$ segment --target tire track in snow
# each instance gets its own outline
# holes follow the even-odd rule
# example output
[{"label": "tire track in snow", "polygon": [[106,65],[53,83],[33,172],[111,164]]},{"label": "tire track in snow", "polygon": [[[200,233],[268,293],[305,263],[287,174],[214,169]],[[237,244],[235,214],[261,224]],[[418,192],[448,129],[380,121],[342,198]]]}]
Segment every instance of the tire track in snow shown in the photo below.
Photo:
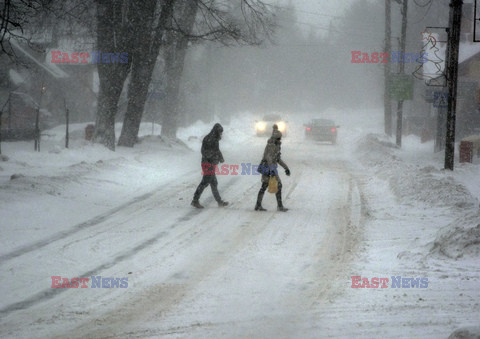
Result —
[{"label": "tire track in snow", "polygon": [[[128,250],[118,254],[111,260],[81,274],[74,276],[82,277],[95,275],[102,270],[106,270],[127,259],[131,258],[136,254],[143,250],[152,246],[167,235],[168,231],[162,230],[151,237],[143,241],[139,244]],[[0,309],[0,315],[5,315],[14,311],[23,310],[31,307],[38,303],[52,298],[70,289],[60,289],[48,288],[33,295],[22,301],[10,304]],[[177,228],[179,224],[185,223],[189,221],[194,217],[202,213],[202,210],[194,209],[184,215],[179,217],[165,229],[171,230]],[[108,219],[108,217],[120,211],[120,207],[114,209],[115,212],[108,215],[105,214],[90,220],[92,224],[87,225],[90,227]],[[144,201],[158,193],[156,190],[133,199],[136,203]],[[235,177],[224,186],[227,188],[240,179]],[[51,241],[46,245],[33,248],[30,252],[34,250],[46,246],[54,241]],[[167,199],[179,193],[177,192],[172,192]],[[192,233],[190,228],[181,234]],[[206,203],[211,202],[214,198],[209,198]],[[79,230],[75,229],[71,234],[78,232]],[[99,222],[93,223],[94,220],[100,220]],[[58,240],[65,238],[61,236]],[[125,206],[128,204],[123,204],[121,206]],[[159,202],[155,201],[156,205]]]},{"label": "tire track in snow", "polygon": [[[106,335],[111,337],[128,335],[130,337],[155,336],[171,335],[191,337],[205,337],[216,336],[212,333],[229,333],[224,331],[233,326],[237,331],[233,337],[250,337],[253,332],[238,330],[239,327],[250,328],[257,328],[262,331],[262,336],[269,337],[273,337],[272,333],[267,334],[262,330],[272,328],[278,325],[281,332],[275,332],[276,336],[280,333],[287,338],[291,336],[289,330],[295,329],[295,325],[290,328],[290,323],[297,321],[300,323],[305,322],[305,318],[311,315],[309,312],[314,312],[316,305],[309,305],[309,301],[314,297],[318,287],[314,285],[305,284],[305,286],[297,286],[293,289],[288,285],[283,286],[287,288],[282,292],[284,296],[280,301],[282,305],[287,305],[282,312],[275,312],[275,314],[265,314],[260,317],[255,315],[254,310],[250,317],[242,317],[238,320],[230,321],[214,321],[218,318],[210,319],[205,319],[200,323],[195,317],[189,318],[196,313],[190,310],[189,305],[193,305],[202,304],[201,312],[210,312],[210,309],[201,302],[202,296],[208,294],[205,289],[200,288],[200,293],[193,283],[189,281],[179,290],[173,290],[177,297],[172,297],[173,306],[180,303],[179,310],[184,312],[187,319],[191,319],[191,324],[181,322],[181,327],[175,320],[183,318],[168,308],[161,308],[161,312],[156,313],[156,318],[150,319],[140,317],[138,321],[147,326],[141,326],[135,325],[137,320],[132,320],[133,328],[128,326],[123,327],[121,322],[117,328],[108,321],[113,318],[102,319],[104,327],[101,330],[93,332],[93,336],[102,336]],[[271,247],[271,255],[282,254],[276,250],[280,250],[288,256],[289,252],[297,250],[303,254],[303,248],[299,248],[296,244],[299,238],[295,237],[295,231],[289,227],[276,227],[272,223],[268,229],[268,233],[262,232],[257,232],[255,237],[248,237],[249,242],[244,254],[252,253],[252,257],[255,257],[257,252],[262,252]],[[348,176],[341,174],[340,177],[345,184],[345,192],[341,192],[342,199],[335,205],[341,208],[351,201],[348,195],[348,186],[349,181]],[[245,255],[239,256],[229,251],[228,266],[223,267],[229,267],[231,263],[229,258],[233,258],[234,266],[249,268],[247,263],[250,259],[245,259]],[[319,276],[314,269],[301,269],[301,266],[297,266],[301,275],[308,275],[308,281],[317,281]],[[166,326],[162,328],[154,324],[165,318],[164,313],[170,311],[172,320],[167,317],[165,322],[175,324],[176,326]],[[155,311],[159,309],[154,303],[150,305],[149,300],[146,298],[140,301],[145,302],[144,306]],[[213,281],[224,282],[229,273],[226,273],[216,276]],[[295,184],[290,185],[287,195],[292,194],[296,190],[297,184],[301,185],[296,179]],[[310,219],[319,216],[311,214],[310,218],[298,220],[301,224],[307,223],[310,224]],[[322,240],[322,245],[326,247],[331,246],[331,238]],[[274,217],[279,217],[279,213],[269,213],[269,224]],[[210,278],[199,277],[195,276],[194,279],[204,281]],[[165,289],[177,288],[178,284],[171,286],[165,286]],[[334,234],[337,233],[334,225],[330,225]],[[326,262],[330,261],[330,255],[325,255]],[[189,295],[193,293],[195,297],[191,301]],[[299,176],[303,177],[303,171],[298,171]],[[284,233],[290,240],[283,238]],[[208,306],[215,308],[214,303]],[[342,219],[334,218],[334,222]],[[251,304],[251,310],[256,309]],[[343,244],[340,248],[347,248]],[[150,291],[152,295],[155,295],[154,291]],[[162,298],[157,301],[163,303]],[[301,259],[297,264],[301,264]],[[312,277],[309,276],[314,271]],[[161,297],[166,297],[162,293]],[[171,296],[166,296],[167,300]],[[205,329],[203,333],[201,327]],[[282,242],[273,241],[274,239]],[[338,252],[335,248],[334,253]],[[260,240],[261,244],[257,244]],[[287,300],[291,299],[291,303]],[[177,308],[173,308],[178,312]],[[183,295],[186,292],[187,296]],[[200,301],[196,300],[198,297]]]},{"label": "tire track in snow", "polygon": [[[183,271],[172,274],[161,282],[123,302],[121,306],[101,315],[101,319],[97,318],[96,323],[106,324],[107,328],[96,329],[91,331],[91,319],[76,328],[75,332],[83,333],[88,332],[88,337],[115,337],[110,334],[119,328],[114,329],[108,326],[113,323],[117,323],[122,326],[140,319],[145,320],[154,313],[165,313],[188,295],[189,291],[193,290],[195,285],[224,265],[234,253],[239,251],[266,229],[270,223],[278,214],[277,212],[254,212],[253,203],[248,208],[256,217],[253,221],[246,213],[241,216],[247,216],[246,221],[238,218],[239,226],[222,239],[228,239],[217,244],[213,252],[207,255],[210,260],[202,260],[203,264],[196,261],[189,261],[186,267],[182,265]],[[172,253],[180,253],[187,250],[185,246],[191,246],[195,239],[201,238],[205,234],[215,232],[210,226],[217,224],[217,220],[221,223],[231,211],[243,212],[243,208],[237,209],[226,208],[221,210],[213,215],[205,215],[205,219],[209,219],[211,225],[196,230],[192,234],[192,228],[203,224],[194,225],[162,246],[158,251],[165,254],[156,260],[164,263]],[[255,191],[255,197],[260,185],[260,180],[237,194],[238,198],[233,201],[239,201],[245,205],[243,197],[249,196]],[[177,275],[183,275],[185,271],[189,272],[187,282],[183,284],[178,284]],[[297,185],[290,185],[287,195],[291,194],[295,189]],[[300,178],[303,171],[298,171],[293,179]],[[181,246],[166,250],[166,248],[172,244]],[[187,233],[190,237],[179,242]],[[188,215],[180,219],[186,222]],[[203,216],[204,212],[196,213]],[[228,250],[228,256],[224,255]],[[120,310],[126,310],[123,314]],[[133,334],[129,332],[129,337]]]},{"label": "tire track in snow", "polygon": [[[108,211],[76,225],[65,231],[59,232],[50,236],[46,239],[40,240],[30,244],[22,246],[6,254],[0,255],[0,265],[7,261],[42,248],[60,240],[67,238],[79,232],[90,228],[108,220],[109,218],[118,213],[124,213],[126,208],[131,208],[138,204],[147,200],[157,194],[160,194],[162,190],[165,186],[162,185],[149,192],[136,197]],[[188,175],[198,171],[192,171],[185,174]],[[170,195],[162,199],[165,200],[170,197]]]},{"label": "tire track in snow", "polygon": [[361,192],[359,181],[349,172],[345,172],[348,182],[348,190],[346,200],[343,206],[345,212],[340,215],[342,229],[337,232],[330,232],[327,236],[325,243],[332,245],[329,247],[320,248],[316,257],[329,257],[320,268],[314,268],[311,274],[316,275],[316,270],[323,277],[322,281],[325,283],[315,289],[311,298],[310,308],[315,308],[335,298],[335,294],[331,294],[332,287],[335,279],[344,279],[343,274],[349,269],[345,265],[354,254],[355,250],[359,245],[361,234],[361,228],[365,221],[367,213],[367,203],[362,191]]}]

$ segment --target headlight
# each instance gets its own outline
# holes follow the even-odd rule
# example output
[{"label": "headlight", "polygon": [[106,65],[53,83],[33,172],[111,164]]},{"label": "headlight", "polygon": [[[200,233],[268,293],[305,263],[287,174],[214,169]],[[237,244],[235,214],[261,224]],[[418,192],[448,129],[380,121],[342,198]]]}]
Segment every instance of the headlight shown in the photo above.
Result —
[{"label": "headlight", "polygon": [[277,125],[280,132],[285,132],[286,128],[286,126],[285,122],[281,121],[276,123],[278,124]]},{"label": "headlight", "polygon": [[264,131],[266,128],[266,123],[262,121],[260,121],[256,123],[256,129],[260,131]]}]

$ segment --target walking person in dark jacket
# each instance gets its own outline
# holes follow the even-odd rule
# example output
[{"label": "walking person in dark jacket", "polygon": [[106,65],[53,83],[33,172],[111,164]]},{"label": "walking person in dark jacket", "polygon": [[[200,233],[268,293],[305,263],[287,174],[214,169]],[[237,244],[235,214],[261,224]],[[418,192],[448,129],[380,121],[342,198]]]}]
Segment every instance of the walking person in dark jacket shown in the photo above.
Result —
[{"label": "walking person in dark jacket", "polygon": [[223,156],[219,148],[219,140],[222,138],[223,128],[219,123],[216,123],[209,134],[205,136],[202,142],[201,155],[202,153],[202,173],[203,177],[201,182],[195,192],[191,205],[197,208],[204,208],[199,202],[200,197],[204,189],[209,185],[210,185],[214,197],[217,202],[219,207],[223,207],[228,205],[228,202],[222,200],[218,191],[218,182],[215,174],[215,170],[214,166],[224,162]]},{"label": "walking person in dark jacket", "polygon": [[276,194],[277,204],[277,210],[284,212],[289,210],[283,206],[281,193],[282,185],[278,172],[278,164],[282,166],[285,170],[286,175],[290,177],[290,171],[287,165],[281,158],[281,143],[282,133],[278,130],[278,126],[273,124],[273,130],[271,138],[268,140],[260,166],[261,166],[262,176],[262,185],[259,191],[255,208],[256,211],[267,211],[261,205],[265,191],[267,189],[270,176],[275,176],[278,183],[278,190]]}]

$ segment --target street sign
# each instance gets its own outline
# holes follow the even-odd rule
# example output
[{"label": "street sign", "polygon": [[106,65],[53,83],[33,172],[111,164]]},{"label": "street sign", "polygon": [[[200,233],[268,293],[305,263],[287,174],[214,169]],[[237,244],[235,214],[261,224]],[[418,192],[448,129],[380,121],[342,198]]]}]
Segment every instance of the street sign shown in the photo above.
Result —
[{"label": "street sign", "polygon": [[448,107],[448,92],[436,91],[434,93],[433,106],[437,108],[446,107]]},{"label": "street sign", "polygon": [[392,99],[397,101],[410,100],[413,98],[413,79],[411,75],[405,74],[391,74],[390,96]]}]

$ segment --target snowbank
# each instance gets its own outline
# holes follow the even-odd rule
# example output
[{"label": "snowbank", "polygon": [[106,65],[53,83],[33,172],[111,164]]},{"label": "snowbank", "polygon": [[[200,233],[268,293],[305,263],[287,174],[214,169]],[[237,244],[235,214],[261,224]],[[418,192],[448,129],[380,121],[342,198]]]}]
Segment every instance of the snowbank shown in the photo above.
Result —
[{"label": "snowbank", "polygon": [[480,223],[475,226],[471,226],[479,221],[480,217],[476,216],[470,216],[465,218],[465,220],[459,220],[443,228],[438,234],[431,249],[431,253],[437,253],[453,259],[458,259],[463,257],[464,255],[476,257],[480,256]]},{"label": "snowbank", "polygon": [[392,189],[401,202],[409,202],[412,198],[417,201],[432,206],[449,206],[468,209],[478,206],[478,201],[469,191],[465,186],[459,183],[452,177],[450,172],[446,172],[429,164],[420,165],[405,162],[401,157],[402,150],[392,143],[384,136],[369,134],[362,141],[359,145],[358,151],[364,164],[374,168],[375,172],[381,177],[388,180]]},{"label": "snowbank", "polygon": [[480,337],[480,326],[475,326],[477,327],[467,327],[459,329],[458,329],[451,334],[448,338],[449,339],[479,339]]},{"label": "snowbank", "polygon": [[387,181],[391,189],[402,204],[411,205],[424,209],[437,208],[446,208],[454,217],[454,221],[439,230],[429,249],[429,254],[458,259],[464,256],[475,257],[480,256],[480,218],[479,201],[464,184],[460,183],[453,172],[442,170],[432,159],[433,155],[429,157],[418,158],[414,161],[405,161],[405,158],[411,157],[412,153],[399,148],[386,137],[381,135],[369,134],[361,140],[356,151],[363,165],[372,169],[377,176]]}]

